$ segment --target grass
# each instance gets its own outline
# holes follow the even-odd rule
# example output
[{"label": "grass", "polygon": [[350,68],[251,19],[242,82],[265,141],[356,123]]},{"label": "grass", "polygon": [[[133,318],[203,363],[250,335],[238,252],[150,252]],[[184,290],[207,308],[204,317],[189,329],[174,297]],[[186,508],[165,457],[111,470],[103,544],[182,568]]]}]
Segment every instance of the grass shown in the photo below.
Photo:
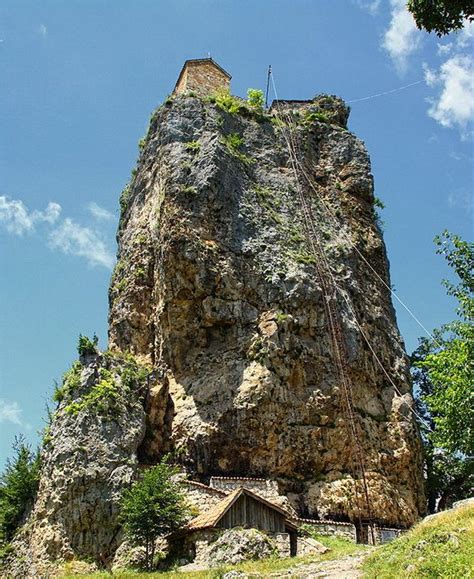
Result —
[{"label": "grass", "polygon": [[199,152],[201,147],[201,143],[199,141],[193,140],[195,141],[190,141],[185,144],[186,149],[192,152],[198,153]]},{"label": "grass", "polygon": [[424,578],[437,578],[456,579],[474,577],[473,565],[474,557],[474,506],[471,505],[441,514],[427,521],[419,523],[403,536],[389,544],[379,547],[365,562],[363,568],[368,579],[393,579],[401,577]]},{"label": "grass", "polygon": [[237,133],[230,133],[230,134],[222,136],[221,141],[226,147],[229,153],[236,158],[246,165],[254,164],[254,160],[243,152],[242,153],[241,149],[244,144],[244,140],[242,136]]},{"label": "grass", "polygon": [[329,116],[325,113],[321,111],[312,111],[308,110],[303,112],[303,123],[308,126],[317,121],[322,122],[328,123],[330,121]]},{"label": "grass", "polygon": [[243,115],[247,117],[252,118],[259,122],[261,122],[267,118],[265,112],[262,107],[243,100],[230,94],[229,90],[218,90],[206,98],[207,101],[213,103],[220,109],[232,115]]},{"label": "grass", "polygon": [[[257,573],[266,578],[271,573],[291,568],[299,565],[335,559],[360,552],[368,548],[336,537],[312,535],[316,539],[331,549],[326,554],[301,557],[281,558],[271,558],[254,561],[249,561],[236,565],[202,571],[180,572],[174,570],[163,572],[148,573],[133,571],[115,572],[114,577],[124,578],[145,577],[161,579],[175,578],[184,579],[219,579],[227,572],[233,570],[251,573]],[[110,574],[104,572],[81,576],[90,578],[110,577]],[[72,577],[75,575],[66,573],[60,577]]]}]

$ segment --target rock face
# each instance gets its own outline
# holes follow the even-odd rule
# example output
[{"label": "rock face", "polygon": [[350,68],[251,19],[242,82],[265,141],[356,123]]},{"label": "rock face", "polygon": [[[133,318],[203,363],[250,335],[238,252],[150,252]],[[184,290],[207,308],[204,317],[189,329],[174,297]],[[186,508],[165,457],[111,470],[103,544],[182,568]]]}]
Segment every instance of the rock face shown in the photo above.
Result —
[{"label": "rock face", "polygon": [[[188,474],[204,483],[217,476],[273,479],[299,515],[356,521],[367,518],[391,525],[413,524],[423,508],[420,443],[410,409],[413,405],[406,357],[390,299],[388,264],[380,231],[377,226],[369,158],[363,144],[345,128],[349,110],[336,97],[319,97],[305,104],[281,103],[271,113],[263,113],[229,97],[213,100],[182,95],[168,101],[154,115],[132,181],[122,194],[118,260],[110,286],[110,352],[81,358],[67,374],[55,398],[60,402],[43,448],[40,490],[33,511],[14,544],[15,557],[6,568],[12,576],[49,575],[58,560],[90,559],[98,566],[110,565],[122,539],[118,517],[120,496],[137,472],[139,464],[155,464],[165,452],[175,451]],[[328,303],[338,311],[351,387],[353,423],[344,410],[340,373],[327,319]],[[321,271],[338,286],[337,295],[328,294]],[[306,236],[304,208],[314,229]],[[361,467],[366,475],[367,498],[361,480]],[[314,252],[314,239],[321,249]]]},{"label": "rock face", "polygon": [[118,518],[121,493],[131,482],[137,467],[137,450],[145,435],[145,421],[144,400],[147,388],[146,369],[141,369],[133,360],[107,354],[90,356],[75,363],[70,371],[66,373],[63,384],[55,397],[60,401],[42,451],[42,471],[38,497],[31,516],[14,544],[14,556],[9,567],[10,574],[17,576],[46,576],[62,562],[85,558],[100,566],[106,564],[114,554],[122,539]]},{"label": "rock face", "polygon": [[[301,515],[355,520],[369,516],[390,525],[413,524],[423,507],[420,444],[411,411],[413,405],[407,359],[397,328],[389,291],[374,272],[390,285],[387,259],[381,234],[377,225],[369,157],[361,141],[346,129],[348,110],[340,99],[323,96],[299,108],[286,102],[273,115],[181,95],[166,103],[155,113],[131,183],[122,194],[118,260],[110,288],[110,348],[131,352],[154,367],[158,377],[148,396],[146,436],[139,450],[140,461],[152,463],[168,450],[177,450],[188,472],[206,483],[211,475],[273,477]],[[301,194],[309,207],[317,237],[339,290],[336,305],[341,319],[357,429],[363,451],[369,501],[364,500],[348,421],[341,404],[341,385],[327,322],[324,293],[313,254],[305,236]],[[287,145],[289,139],[297,153],[299,186]],[[354,319],[369,339],[369,347]],[[375,360],[371,346],[385,369]]]}]

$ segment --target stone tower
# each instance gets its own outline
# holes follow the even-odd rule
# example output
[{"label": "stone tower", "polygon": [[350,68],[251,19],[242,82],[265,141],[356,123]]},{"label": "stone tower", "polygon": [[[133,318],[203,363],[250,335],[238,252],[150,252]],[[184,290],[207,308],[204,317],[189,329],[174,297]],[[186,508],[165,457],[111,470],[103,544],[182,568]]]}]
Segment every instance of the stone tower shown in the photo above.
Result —
[{"label": "stone tower", "polygon": [[228,73],[211,58],[193,59],[185,61],[172,94],[178,95],[188,92],[194,92],[203,95],[207,95],[219,89],[229,90],[230,86],[231,75]]}]

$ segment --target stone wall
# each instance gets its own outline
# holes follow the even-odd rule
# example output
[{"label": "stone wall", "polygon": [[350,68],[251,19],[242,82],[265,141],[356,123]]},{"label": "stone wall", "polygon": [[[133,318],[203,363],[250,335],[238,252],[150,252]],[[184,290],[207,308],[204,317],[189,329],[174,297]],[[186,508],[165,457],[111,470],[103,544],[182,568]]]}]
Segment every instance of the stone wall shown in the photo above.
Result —
[{"label": "stone wall", "polygon": [[354,524],[350,523],[331,521],[321,521],[309,519],[298,519],[299,524],[310,526],[318,535],[338,536],[349,540],[355,543],[357,542],[356,528]]},{"label": "stone wall", "polygon": [[[388,528],[383,528],[375,527],[374,531],[375,539],[375,544],[384,544],[392,541],[400,536],[404,532],[400,529]],[[369,542],[371,542],[371,535],[369,532]]]},{"label": "stone wall", "polygon": [[179,94],[187,92],[195,92],[202,95],[207,95],[219,89],[224,89],[229,90],[230,86],[230,79],[214,64],[210,61],[202,62],[188,62],[185,67],[175,88],[174,93]]},{"label": "stone wall", "polygon": [[186,537],[184,544],[183,556],[190,561],[198,565],[200,564],[208,566],[209,562],[209,552],[212,545],[219,535],[219,531],[215,529],[205,529],[194,532]]},{"label": "stone wall", "polygon": [[275,542],[278,552],[279,557],[285,558],[290,556],[290,538],[289,533],[267,533],[270,538]]},{"label": "stone wall", "polygon": [[200,514],[211,508],[223,499],[226,495],[226,493],[217,489],[212,488],[200,483],[192,481],[182,481],[182,488],[189,504],[199,510]]},{"label": "stone wall", "polygon": [[274,480],[259,478],[231,477],[211,477],[210,482],[210,488],[217,489],[229,493],[240,487],[243,487],[270,501],[280,496],[278,485],[278,483]]}]

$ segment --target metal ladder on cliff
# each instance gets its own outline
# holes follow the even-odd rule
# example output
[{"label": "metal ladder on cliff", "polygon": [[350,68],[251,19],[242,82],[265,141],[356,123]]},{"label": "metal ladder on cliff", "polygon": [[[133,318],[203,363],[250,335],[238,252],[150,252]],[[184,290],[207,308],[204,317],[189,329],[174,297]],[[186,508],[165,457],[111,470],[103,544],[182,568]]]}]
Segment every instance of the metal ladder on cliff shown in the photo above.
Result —
[{"label": "metal ladder on cliff", "polygon": [[[366,519],[373,535],[373,520],[371,503],[366,475],[366,468],[363,447],[355,414],[346,348],[340,315],[337,305],[339,289],[332,273],[322,245],[320,235],[316,227],[310,203],[308,203],[303,185],[300,179],[300,166],[298,146],[292,131],[293,122],[289,114],[283,120],[278,111],[277,115],[283,123],[283,127],[288,127],[288,133],[285,137],[288,149],[290,163],[295,177],[302,215],[307,245],[313,256],[317,279],[321,287],[324,299],[324,306],[331,338],[331,346],[341,388],[341,404],[344,417],[348,441],[349,457],[354,483],[354,491],[359,521],[359,528],[362,529],[361,509],[357,479],[362,481],[362,490],[367,511]],[[303,175],[307,178],[307,174],[302,170]]]}]

